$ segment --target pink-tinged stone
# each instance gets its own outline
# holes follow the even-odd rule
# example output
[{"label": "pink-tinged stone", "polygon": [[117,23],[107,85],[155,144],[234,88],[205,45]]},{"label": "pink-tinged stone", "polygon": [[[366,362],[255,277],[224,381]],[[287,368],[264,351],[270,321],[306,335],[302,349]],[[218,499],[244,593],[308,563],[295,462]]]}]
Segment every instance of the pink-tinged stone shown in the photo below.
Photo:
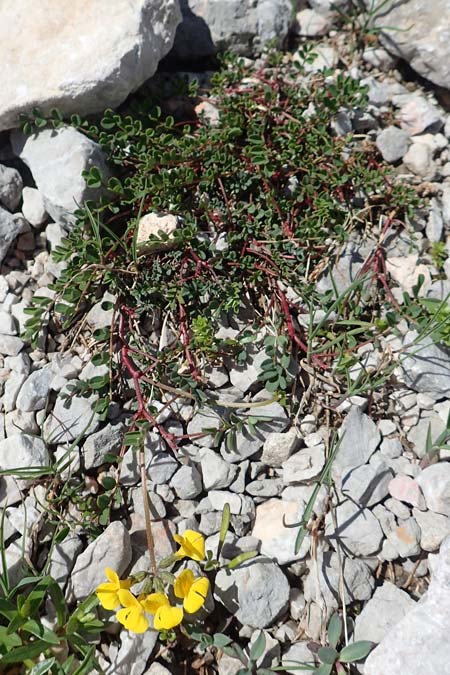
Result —
[{"label": "pink-tinged stone", "polygon": [[391,496],[401,501],[411,505],[421,510],[426,510],[426,503],[420,487],[413,477],[405,475],[398,475],[390,481],[388,490]]}]

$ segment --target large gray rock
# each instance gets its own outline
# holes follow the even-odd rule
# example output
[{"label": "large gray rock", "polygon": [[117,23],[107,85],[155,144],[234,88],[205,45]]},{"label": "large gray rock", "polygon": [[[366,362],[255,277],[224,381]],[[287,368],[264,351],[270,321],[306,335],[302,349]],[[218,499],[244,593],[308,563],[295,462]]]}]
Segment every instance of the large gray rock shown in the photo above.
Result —
[{"label": "large gray rock", "polygon": [[[146,668],[149,658],[155,647],[159,633],[154,630],[148,630],[141,634],[135,634],[123,629],[120,636],[121,642],[119,650],[115,644],[110,645],[108,657],[111,659],[111,663],[106,667],[105,675],[142,675]],[[164,675],[164,670],[170,675],[170,671],[166,669],[159,671],[149,669],[146,673],[152,673],[152,675]]]},{"label": "large gray rock", "polygon": [[[0,52],[3,65],[2,87],[0,98],[0,130],[18,126],[18,114],[30,112],[34,106],[46,114],[53,107],[57,107],[65,114],[85,114],[101,111],[108,107],[115,107],[155,72],[159,61],[171,48],[176,28],[181,18],[178,2],[173,0],[100,0],[81,2],[42,0],[17,0],[13,3],[2,3],[0,9]],[[20,26],[20,42],[17,35],[11,26]]]},{"label": "large gray rock", "polygon": [[131,561],[131,549],[130,536],[127,528],[118,520],[109,525],[103,533],[87,547],[85,551],[78,557],[72,572],[68,588],[68,596],[78,600],[82,600],[95,590],[98,585],[106,580],[104,568],[111,567],[120,576],[124,573]]},{"label": "large gray rock", "polygon": [[385,581],[382,586],[377,588],[373,596],[367,603],[360,614],[356,617],[353,637],[354,641],[367,640],[379,643],[401,619],[414,607],[416,603],[407,593],[388,581]]},{"label": "large gray rock", "polygon": [[391,628],[379,645],[367,658],[364,668],[365,675],[434,675],[447,672],[450,661],[450,642],[448,638],[448,627],[450,623],[450,537],[443,542],[439,555],[429,557],[432,567],[432,578],[427,594],[397,625]]},{"label": "large gray rock", "polygon": [[88,188],[81,172],[97,166],[104,177],[109,177],[103,153],[99,145],[71,127],[63,127],[57,130],[45,129],[32,136],[26,136],[18,131],[12,133],[11,140],[14,152],[27,164],[42,196],[46,210],[54,220],[67,224],[74,223],[74,211],[88,199],[95,200],[101,193],[99,189]]},{"label": "large gray rock", "polygon": [[254,55],[268,42],[275,39],[279,46],[287,34],[292,20],[292,4],[290,0],[212,0],[181,0],[183,20],[177,30],[174,45],[171,56],[179,60],[193,60],[214,54],[216,50],[228,50],[241,55]]},{"label": "large gray rock", "polygon": [[289,600],[289,584],[287,579],[276,563],[266,559],[259,558],[248,562],[229,572],[222,568],[217,574],[214,595],[243,625],[248,625],[254,628],[264,628],[272,624],[281,614],[288,604]]},{"label": "large gray rock", "polygon": [[[393,0],[388,0],[376,14],[375,25],[381,29],[381,40],[390,52],[408,62],[412,68],[422,76],[443,87],[450,88],[450,23],[448,19],[450,12],[450,0],[434,0],[425,4],[422,0],[404,0],[400,2]],[[373,0],[365,0],[367,6],[374,7]]]}]

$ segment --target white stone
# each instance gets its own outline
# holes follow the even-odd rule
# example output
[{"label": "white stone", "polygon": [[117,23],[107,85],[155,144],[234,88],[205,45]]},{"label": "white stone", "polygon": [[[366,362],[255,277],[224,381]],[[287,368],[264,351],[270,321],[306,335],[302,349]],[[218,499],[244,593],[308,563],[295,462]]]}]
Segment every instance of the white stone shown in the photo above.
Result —
[{"label": "white stone", "polygon": [[356,617],[353,637],[353,641],[367,640],[378,643],[390,632],[416,603],[407,593],[388,581],[384,581],[384,583],[376,589],[374,595],[367,603],[360,614]]},{"label": "white stone", "polygon": [[[300,642],[296,642],[290,645],[287,651],[283,655],[282,660],[282,664],[284,667],[287,674],[298,675],[299,671],[303,675],[312,675],[318,671],[315,667],[316,663],[315,655],[309,648],[310,642],[302,641]],[[297,670],[298,666],[297,663],[304,664],[311,664],[311,669],[302,669],[301,671]]]},{"label": "white stone", "polygon": [[401,501],[416,507],[421,510],[426,510],[425,501],[420,488],[418,482],[409,476],[399,474],[389,482],[389,494],[393,497]]},{"label": "white stone", "polygon": [[201,466],[204,488],[206,492],[215,489],[227,488],[233,481],[237,473],[237,469],[236,465],[231,464],[225,461],[222,457],[212,450],[204,448],[201,452]]},{"label": "white stone", "polygon": [[[114,0],[113,5],[107,0],[95,0],[82,4],[59,0],[56,4],[50,0],[18,0],[13,3],[2,4],[0,15],[0,39],[2,62],[4,67],[0,105],[0,130],[18,126],[18,114],[30,112],[33,105],[46,114],[55,106],[64,114],[85,114],[102,111],[108,107],[116,107],[155,72],[159,61],[171,48],[180,13],[178,3],[173,0]],[[21,43],[17,43],[16,34],[10,27],[20,25]]]},{"label": "white stone", "polygon": [[77,534],[69,534],[62,542],[56,543],[53,548],[48,569],[48,573],[63,589],[66,583],[75,563],[77,556],[81,553],[83,546],[81,539]]},{"label": "white stone", "polygon": [[352,407],[346,417],[339,431],[340,442],[332,467],[332,475],[334,480],[339,484],[343,477],[354,468],[365,464],[376,449],[381,439],[381,435],[377,427],[373,421],[357,407]]},{"label": "white stone", "polygon": [[439,547],[444,539],[450,534],[450,518],[444,515],[435,513],[431,511],[421,511],[417,509],[413,509],[413,515],[417,522],[421,530],[420,544],[423,550],[428,551],[436,551]]},{"label": "white stone", "polygon": [[314,9],[305,8],[296,13],[296,31],[299,35],[309,37],[323,36],[330,30],[332,23],[330,18],[313,10]]},{"label": "white stone", "polygon": [[301,436],[295,428],[291,428],[290,430],[284,433],[276,432],[272,432],[268,434],[264,443],[261,457],[261,461],[265,464],[273,467],[282,465],[292,454],[298,447],[301,441]]},{"label": "white stone", "polygon": [[[180,220],[177,216],[169,214],[148,213],[139,220],[137,237],[136,242],[139,254],[155,252],[170,248],[173,243],[173,237],[174,233],[180,226]],[[152,237],[156,237],[162,241],[150,241]]]},{"label": "white stone", "polygon": [[106,179],[109,175],[103,153],[99,145],[72,127],[62,127],[56,130],[44,129],[31,136],[27,136],[17,131],[12,133],[11,140],[15,154],[21,158],[29,168],[43,199],[46,210],[54,220],[69,225],[75,223],[74,211],[88,199],[97,199],[103,190],[88,188],[81,173],[95,165]]},{"label": "white stone", "polygon": [[418,264],[418,254],[415,253],[408,256],[389,256],[386,261],[386,268],[392,278],[397,282],[401,289],[411,296],[413,295],[413,287],[417,285],[420,275],[425,278],[420,290],[420,295],[426,295],[427,292],[431,285],[431,276],[430,271],[426,264]]},{"label": "white stone", "polygon": [[68,595],[80,601],[94,591],[97,586],[105,580],[104,568],[108,566],[115,570],[119,576],[124,573],[131,561],[131,551],[130,536],[127,528],[119,521],[113,521],[98,538],[93,541],[77,559],[70,578]]},{"label": "white stone", "polygon": [[413,143],[403,157],[403,161],[408,170],[421,177],[430,179],[434,176],[435,170],[435,166],[432,157],[431,149],[427,145],[420,143]]},{"label": "white stone", "polygon": [[254,628],[264,628],[270,626],[281,614],[288,605],[289,599],[289,582],[277,564],[266,559],[256,558],[228,572],[222,569],[217,573],[214,594],[215,598],[223,604],[231,612],[241,624],[250,626]]},{"label": "white stone", "polygon": [[371,507],[381,501],[387,496],[389,489],[389,485],[393,477],[393,473],[385,462],[380,462],[375,466],[371,464],[357,467],[347,474],[342,481],[341,490],[344,495],[364,507]]},{"label": "white stone", "polygon": [[273,498],[259,504],[256,508],[256,516],[251,535],[261,541],[261,553],[267,556],[282,565],[302,559],[308,554],[310,546],[309,536],[305,537],[298,553],[295,553],[295,543],[298,533],[298,528],[289,528],[284,526],[283,521],[289,524],[299,522],[303,511],[302,506],[297,502]]},{"label": "white stone", "polygon": [[85,436],[96,431],[99,421],[99,414],[92,411],[92,406],[98,397],[94,394],[88,397],[84,397],[75,395],[67,399],[62,398],[60,394],[57,399],[53,411],[47,418],[44,425],[44,436],[48,442],[54,443],[69,442],[80,436]]},{"label": "white stone", "polygon": [[385,128],[377,135],[376,144],[384,160],[390,163],[394,163],[402,159],[408,150],[409,140],[409,136],[405,131],[394,126],[390,126]]},{"label": "white stone", "polygon": [[304,448],[298,451],[282,464],[282,477],[285,485],[306,482],[313,480],[319,476],[325,463],[325,447],[323,444],[310,448]]},{"label": "white stone", "polygon": [[435,513],[439,513],[443,515],[450,516],[450,463],[444,462],[440,462],[426,468],[417,476],[416,480],[422,490],[428,508]]},{"label": "white stone", "polygon": [[22,212],[26,220],[34,227],[38,227],[44,223],[47,217],[47,213],[45,207],[43,198],[40,192],[36,188],[28,187],[24,187],[22,194],[23,201],[22,208]]},{"label": "white stone", "polygon": [[327,514],[325,522],[326,526],[325,535],[332,545],[336,547],[335,540],[337,539],[341,547],[346,551],[355,556],[365,557],[377,553],[380,549],[383,537],[383,533],[378,521],[371,511],[360,507],[354,504],[350,500],[346,500],[334,508],[337,527],[336,531],[331,513]]},{"label": "white stone", "polygon": [[[123,628],[120,637],[120,647],[118,650],[115,643],[110,645],[108,651],[111,661],[104,670],[105,675],[141,675],[144,671],[157,642],[159,633],[157,631],[150,629],[141,634],[135,634]],[[146,675],[170,675],[170,671],[154,663],[145,671]],[[158,670],[154,666],[159,666]]]},{"label": "white stone", "polygon": [[50,462],[48,451],[44,441],[38,437],[25,434],[17,434],[0,441],[0,466],[2,470],[13,469],[19,468],[24,469],[36,467],[48,466]]},{"label": "white stone", "polygon": [[21,198],[23,183],[20,173],[16,169],[1,165],[0,166],[0,202],[8,211],[15,212],[20,202]]},{"label": "white stone", "polygon": [[362,561],[345,556],[340,564],[337,553],[328,551],[324,552],[316,552],[317,560],[313,560],[307,563],[310,571],[303,584],[305,598],[307,602],[312,601],[320,602],[323,598],[328,616],[341,605],[340,587],[341,571],[343,576],[344,586],[344,600],[346,605],[356,601],[365,601],[371,597],[375,583],[369,567]]},{"label": "white stone", "polygon": [[374,25],[381,30],[381,38],[384,45],[390,52],[404,60],[423,77],[440,86],[449,89],[450,85],[449,47],[450,41],[450,29],[446,20],[450,7],[448,0],[436,0],[424,4],[422,0],[410,0],[406,3],[400,3],[392,2],[377,11],[378,6],[374,6],[372,0],[366,0],[366,5],[372,12],[375,8]]},{"label": "white stone", "polygon": [[195,467],[186,465],[181,467],[172,477],[171,481],[171,485],[180,499],[195,499],[202,491],[202,481],[201,476]]},{"label": "white stone", "polygon": [[401,362],[400,376],[402,381],[417,392],[424,393],[437,401],[448,396],[448,384],[450,380],[450,356],[447,351],[436,345],[429,336],[419,340],[416,331],[411,331],[404,337],[404,352]]},{"label": "white stone", "polygon": [[0,264],[4,259],[10,247],[21,232],[22,228],[22,224],[19,220],[14,218],[13,215],[6,210],[0,207]]},{"label": "white stone", "polygon": [[50,366],[46,366],[31,373],[22,386],[18,395],[16,404],[18,409],[23,412],[37,411],[45,408],[50,389],[50,385],[54,375]]}]

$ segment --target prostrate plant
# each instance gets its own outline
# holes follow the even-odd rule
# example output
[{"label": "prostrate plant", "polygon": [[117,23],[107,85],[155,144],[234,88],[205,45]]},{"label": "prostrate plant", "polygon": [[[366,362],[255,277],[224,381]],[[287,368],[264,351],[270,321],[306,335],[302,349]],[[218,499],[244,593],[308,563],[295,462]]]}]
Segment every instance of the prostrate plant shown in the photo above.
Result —
[{"label": "prostrate plant", "polygon": [[[174,450],[178,442],[157,422],[150,401],[184,394],[204,405],[210,367],[238,364],[265,347],[262,380],[268,390],[284,396],[296,378],[291,365],[303,357],[322,370],[331,366],[335,353],[314,345],[314,354],[309,351],[307,331],[296,319],[319,297],[309,276],[322,267],[333,246],[361,223],[367,229],[389,215],[391,226],[410,204],[410,196],[402,186],[390,181],[387,170],[380,165],[376,148],[333,133],[331,123],[341,108],[356,109],[366,105],[365,89],[354,80],[326,70],[306,79],[302,63],[312,58],[306,47],[296,62],[272,55],[260,70],[247,70],[238,58],[226,63],[222,71],[214,75],[209,99],[218,110],[213,121],[195,113],[194,100],[182,118],[165,113],[164,102],[147,101],[130,115],[107,110],[98,127],[74,118],[73,123],[101,144],[116,175],[104,186],[105,192],[98,205],[88,204],[77,212],[78,224],[53,255],[67,266],[53,286],[55,299],[36,296],[25,334],[35,345],[45,326],[53,333],[64,333],[68,346],[81,330],[89,338],[97,365],[108,364],[111,377],[103,375],[76,386],[72,393],[98,392],[96,411],[105,414],[113,390],[116,398],[127,398],[130,375],[137,403],[135,422],[145,419]],[[173,214],[180,225],[173,233],[152,236],[143,253],[137,243],[138,223],[148,213]],[[108,291],[114,296],[112,328],[89,331],[84,316]],[[95,166],[85,176],[88,185],[100,188],[103,179]],[[219,337],[223,325],[233,328],[234,337]],[[167,339],[156,343],[154,333],[162,330]]]}]

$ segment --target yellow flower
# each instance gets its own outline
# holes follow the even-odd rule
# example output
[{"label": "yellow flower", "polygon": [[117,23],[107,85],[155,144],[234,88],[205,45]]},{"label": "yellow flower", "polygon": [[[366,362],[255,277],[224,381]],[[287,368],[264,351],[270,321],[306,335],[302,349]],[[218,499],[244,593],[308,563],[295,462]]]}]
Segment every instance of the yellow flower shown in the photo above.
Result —
[{"label": "yellow flower", "polygon": [[195,579],[193,572],[187,568],[177,577],[174,583],[174,593],[177,598],[183,598],[183,604],[185,611],[191,614],[195,613],[204,605],[209,588],[209,581],[206,577],[202,577]]},{"label": "yellow flower", "polygon": [[105,570],[105,574],[109,581],[99,585],[95,591],[99,601],[103,608],[109,610],[115,609],[120,603],[118,592],[122,589],[129,589],[133,583],[130,579],[120,580],[118,575],[115,571],[108,567]]},{"label": "yellow flower", "polygon": [[128,590],[119,590],[118,594],[120,601],[124,608],[119,610],[116,614],[117,620],[129,630],[136,633],[142,633],[146,631],[149,626],[149,622],[145,615],[142,602],[137,598]]},{"label": "yellow flower", "polygon": [[187,529],[183,535],[174,535],[175,541],[180,544],[180,548],[175,555],[179,558],[188,557],[194,559],[192,560],[201,561],[205,559],[205,543],[204,538],[200,533]]},{"label": "yellow flower", "polygon": [[157,630],[168,630],[180,624],[183,618],[183,609],[176,607],[170,605],[168,597],[163,593],[152,593],[142,600],[142,605],[149,614],[154,614],[154,628]]}]

